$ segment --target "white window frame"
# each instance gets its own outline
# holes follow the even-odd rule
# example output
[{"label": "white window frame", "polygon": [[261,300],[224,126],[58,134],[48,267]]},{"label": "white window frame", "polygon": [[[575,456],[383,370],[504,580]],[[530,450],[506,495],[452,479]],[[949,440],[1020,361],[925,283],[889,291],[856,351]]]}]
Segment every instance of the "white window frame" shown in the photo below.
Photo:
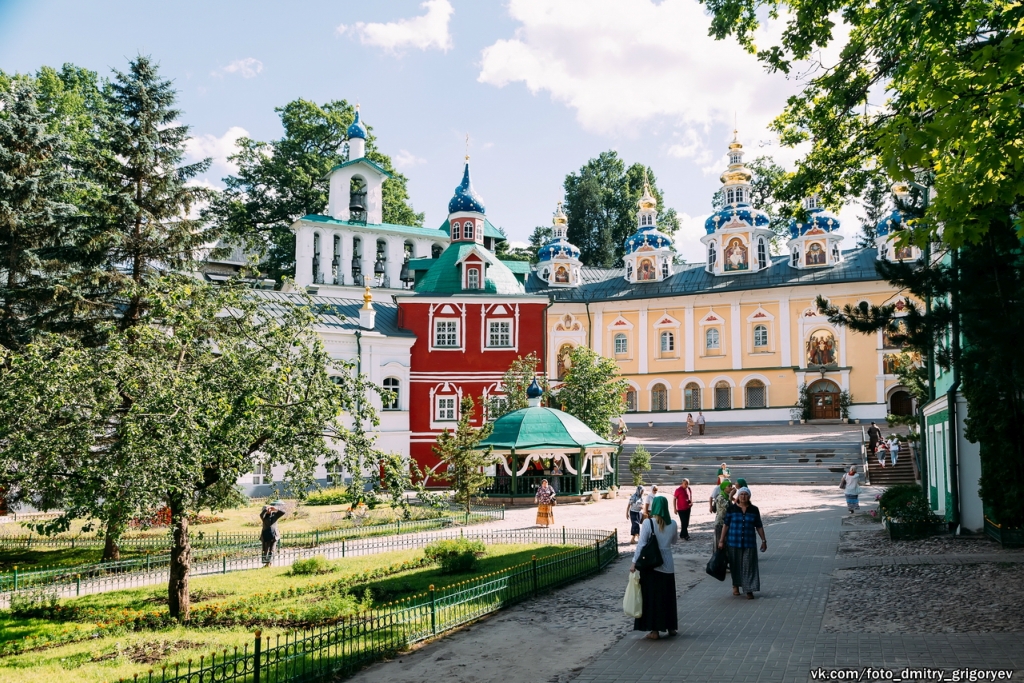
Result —
[{"label": "white window frame", "polygon": [[466,287],[468,289],[480,289],[480,268],[475,266],[467,266]]},{"label": "white window frame", "polygon": [[[395,397],[393,402],[389,404],[382,404],[382,411],[397,411],[401,410],[401,379],[390,375],[384,379],[382,385],[384,389],[393,392]],[[392,387],[388,386],[388,381],[392,381],[398,386]]]},{"label": "white window frame", "polygon": [[[448,350],[461,350],[461,320],[456,318],[435,318],[433,327],[431,340],[433,349]],[[454,324],[454,331],[455,345],[444,345],[438,344],[439,339],[438,334],[438,329],[442,324],[446,325],[450,323]],[[445,332],[447,336],[451,332]]]},{"label": "white window frame", "polygon": [[451,230],[451,240],[455,241],[461,239],[461,227],[459,222],[453,222]]},{"label": "white window frame", "polygon": [[475,221],[469,220],[464,223],[463,230],[463,239],[473,239],[475,242]]},{"label": "white window frame", "polygon": [[[717,353],[713,355],[718,355],[722,353],[721,342],[721,331],[716,327],[709,327],[704,331],[705,341],[705,352],[710,354],[712,350]],[[714,332],[715,336],[714,346],[711,343],[711,333]]]},{"label": "white window frame", "polygon": [[[618,356],[623,355],[628,355],[629,349],[628,336],[623,332],[616,332],[613,337],[614,354]],[[620,340],[622,348],[620,351]]]},{"label": "white window frame", "polygon": [[267,479],[268,477],[267,466],[262,463],[257,463],[254,468],[253,472],[252,481],[252,485],[264,485],[268,483]]},{"label": "white window frame", "polygon": [[[492,318],[487,320],[487,332],[486,347],[494,349],[511,349],[515,347],[514,331],[514,324],[512,318]],[[494,326],[507,325],[507,332],[508,344],[493,344]],[[499,338],[502,333],[498,331]]]},{"label": "white window frame", "polygon": [[663,330],[659,336],[661,353],[664,355],[675,355],[676,350],[675,339],[675,334],[670,330]]},{"label": "white window frame", "polygon": [[[764,323],[756,323],[753,328],[753,348],[756,350],[766,350],[770,347],[770,343],[768,325]],[[758,343],[758,334],[759,330],[763,331],[763,343]]]},{"label": "white window frame", "polygon": [[435,395],[434,414],[434,422],[457,422],[459,406],[458,403],[458,396],[454,394]]}]

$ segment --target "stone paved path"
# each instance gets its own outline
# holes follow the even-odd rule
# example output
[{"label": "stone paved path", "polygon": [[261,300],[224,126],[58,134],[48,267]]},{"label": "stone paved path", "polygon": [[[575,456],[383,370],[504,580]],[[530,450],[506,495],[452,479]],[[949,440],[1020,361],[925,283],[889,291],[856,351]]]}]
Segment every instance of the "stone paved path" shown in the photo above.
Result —
[{"label": "stone paved path", "polygon": [[[899,680],[904,667],[943,669],[948,675],[956,669],[1012,669],[1017,672],[1011,680],[1024,680],[1024,634],[921,634],[823,633],[821,629],[834,569],[894,563],[985,562],[985,556],[931,556],[915,558],[836,558],[842,523],[842,507],[798,514],[767,526],[768,552],[759,556],[762,591],[754,601],[731,595],[731,580],[721,583],[707,577],[679,598],[680,634],[675,638],[650,641],[633,632],[582,669],[575,683],[655,683],[685,681],[770,682],[809,681],[819,667],[826,670],[856,669],[866,681],[865,667],[895,671],[894,677],[874,680]],[[613,571],[621,572],[623,585],[628,566],[621,562]]]}]

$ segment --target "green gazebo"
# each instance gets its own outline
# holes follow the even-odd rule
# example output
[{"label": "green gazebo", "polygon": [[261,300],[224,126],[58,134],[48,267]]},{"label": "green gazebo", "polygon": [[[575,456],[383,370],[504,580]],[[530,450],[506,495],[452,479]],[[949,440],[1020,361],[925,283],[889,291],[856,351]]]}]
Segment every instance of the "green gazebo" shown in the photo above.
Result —
[{"label": "green gazebo", "polygon": [[547,479],[562,496],[580,496],[594,491],[605,492],[617,484],[616,459],[618,444],[602,438],[576,417],[559,410],[540,406],[541,389],[535,380],[527,392],[529,407],[506,414],[494,421],[492,434],[479,445],[493,450],[494,462],[487,470],[492,479],[482,493],[492,498],[533,498],[542,479]]}]

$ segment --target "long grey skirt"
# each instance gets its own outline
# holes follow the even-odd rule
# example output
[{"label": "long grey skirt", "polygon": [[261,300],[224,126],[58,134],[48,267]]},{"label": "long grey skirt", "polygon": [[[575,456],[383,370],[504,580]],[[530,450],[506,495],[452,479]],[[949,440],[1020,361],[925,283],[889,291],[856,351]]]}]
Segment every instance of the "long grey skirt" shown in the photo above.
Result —
[{"label": "long grey skirt", "polygon": [[751,592],[760,591],[760,587],[757,548],[736,548],[727,546],[727,552],[730,563],[733,586],[740,587],[742,592]]}]

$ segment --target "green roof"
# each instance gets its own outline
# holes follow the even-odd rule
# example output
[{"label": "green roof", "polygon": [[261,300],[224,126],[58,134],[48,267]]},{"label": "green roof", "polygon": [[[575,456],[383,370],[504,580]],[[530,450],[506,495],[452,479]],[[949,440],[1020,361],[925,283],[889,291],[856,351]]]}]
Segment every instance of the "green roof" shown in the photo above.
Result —
[{"label": "green roof", "polygon": [[576,450],[588,447],[618,447],[615,443],[603,439],[578,418],[559,410],[545,407],[528,407],[502,416],[494,422],[492,434],[480,443],[481,447],[492,447],[499,450],[519,449],[524,450],[551,448],[563,448]]},{"label": "green roof", "polygon": [[417,258],[415,259],[410,259],[409,264],[409,269],[413,271],[428,271],[437,259],[431,258]]},{"label": "green roof", "polygon": [[[485,218],[484,223],[485,227],[484,236],[494,238],[499,241],[506,241],[507,237],[500,232],[489,220]],[[447,219],[438,229],[448,235],[450,235],[450,224]]]},{"label": "green roof", "polygon": [[[459,242],[449,246],[433,264],[424,276],[418,279],[415,288],[416,293],[431,294],[480,294],[525,295],[525,288],[518,280],[513,272],[486,249],[477,244],[468,242]],[[467,290],[462,288],[461,269],[457,263],[471,250],[477,250],[487,263],[486,274],[482,289]]]},{"label": "green roof", "polygon": [[501,260],[501,263],[508,267],[514,274],[523,274],[528,275],[532,270],[531,263],[528,261],[514,260]]},{"label": "green roof", "polygon": [[380,224],[367,224],[359,222],[344,221],[317,214],[309,214],[298,220],[339,226],[364,228],[369,230],[380,229],[421,237],[426,237],[434,239],[448,239],[447,233],[435,229],[386,223]]},{"label": "green roof", "polygon": [[325,177],[337,170],[348,166],[362,163],[369,166],[389,178],[393,178],[392,174],[376,163],[369,159],[361,156],[360,158],[343,162],[332,167]]}]

